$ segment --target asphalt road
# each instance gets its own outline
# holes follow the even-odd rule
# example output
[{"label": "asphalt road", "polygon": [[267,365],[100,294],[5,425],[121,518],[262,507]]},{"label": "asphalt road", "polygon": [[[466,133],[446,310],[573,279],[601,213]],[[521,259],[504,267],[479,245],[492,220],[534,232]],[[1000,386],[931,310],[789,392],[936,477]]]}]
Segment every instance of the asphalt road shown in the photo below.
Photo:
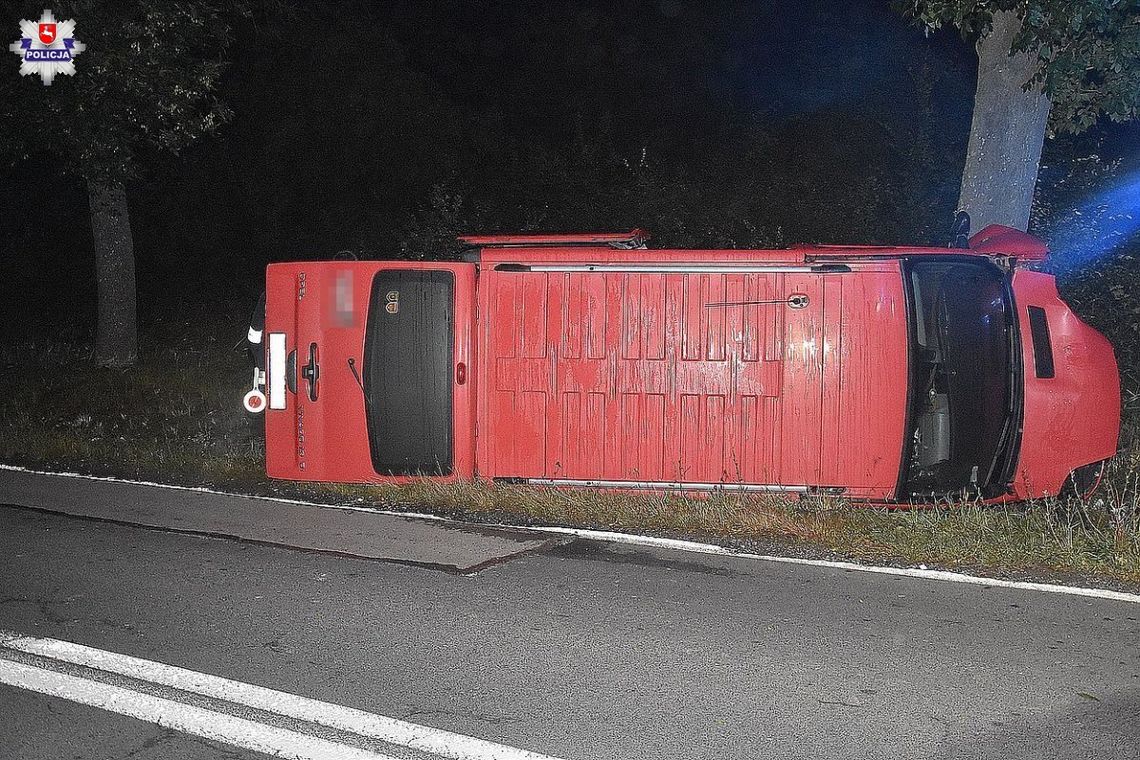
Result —
[{"label": "asphalt road", "polygon": [[[73,642],[368,711],[568,760],[615,758],[1140,758],[1140,604],[619,546],[581,540],[517,556],[473,575],[145,529],[0,507],[0,630]],[[261,755],[55,697],[0,685],[0,758],[253,758]]]}]

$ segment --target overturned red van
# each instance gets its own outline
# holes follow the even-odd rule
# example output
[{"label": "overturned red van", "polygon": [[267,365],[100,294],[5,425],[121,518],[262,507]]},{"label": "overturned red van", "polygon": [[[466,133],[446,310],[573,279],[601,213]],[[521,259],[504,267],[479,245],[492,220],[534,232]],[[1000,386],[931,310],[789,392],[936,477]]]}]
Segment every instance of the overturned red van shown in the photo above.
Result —
[{"label": "overturned red van", "polygon": [[861,501],[911,502],[971,495],[999,502],[1092,488],[1117,445],[1121,396],[1113,350],[1105,338],[1078,319],[1059,297],[1052,276],[1025,267],[1046,257],[1044,243],[1016,230],[991,225],[960,248],[803,246],[779,250],[650,250],[642,233],[463,237],[471,252],[463,262],[325,261],[272,264],[267,270],[264,336],[257,330],[265,371],[255,373],[253,409],[265,412],[267,472],[272,478],[367,483],[422,477],[665,490],[740,490],[835,494]]}]

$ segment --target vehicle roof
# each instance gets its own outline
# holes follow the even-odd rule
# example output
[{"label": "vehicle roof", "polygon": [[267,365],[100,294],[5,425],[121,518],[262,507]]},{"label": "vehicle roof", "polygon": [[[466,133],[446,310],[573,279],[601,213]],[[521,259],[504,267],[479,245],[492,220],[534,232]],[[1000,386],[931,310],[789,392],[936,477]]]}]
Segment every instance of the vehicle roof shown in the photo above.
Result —
[{"label": "vehicle roof", "polygon": [[990,225],[969,239],[968,247],[837,245],[801,244],[781,249],[650,249],[644,246],[649,234],[639,229],[621,233],[476,235],[459,237],[462,243],[481,250],[481,259],[490,262],[613,262],[738,263],[751,262],[800,263],[820,261],[894,259],[913,256],[959,256],[1010,257],[1025,261],[1042,261],[1048,251],[1047,245],[1039,239],[1018,230],[998,225]]}]

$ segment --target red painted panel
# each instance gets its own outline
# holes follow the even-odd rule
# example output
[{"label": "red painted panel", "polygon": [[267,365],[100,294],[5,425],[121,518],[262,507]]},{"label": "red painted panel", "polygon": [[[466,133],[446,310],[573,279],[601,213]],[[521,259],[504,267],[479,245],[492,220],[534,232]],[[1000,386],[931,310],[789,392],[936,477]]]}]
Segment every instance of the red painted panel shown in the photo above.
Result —
[{"label": "red painted panel", "polygon": [[[1108,458],[1116,453],[1119,432],[1121,400],[1118,369],[1111,344],[1099,333],[1079,319],[1059,297],[1054,278],[1049,274],[1018,270],[1013,277],[1014,300],[1018,315],[1023,356],[1024,394],[1024,418],[1021,451],[1014,486],[1018,497],[1025,498],[1057,494],[1072,470]],[[1047,318],[1055,370],[1054,378],[1037,378],[1034,363],[1034,349],[1028,316],[1029,306],[1043,307]]]},{"label": "red painted panel", "polygon": [[904,390],[908,364],[905,304],[901,277],[864,276],[827,279],[828,297],[824,346],[829,368],[825,383],[821,465],[823,483],[830,485],[860,486],[878,498],[889,495],[882,487],[897,478],[904,432],[905,403]]},{"label": "red painted panel", "polygon": [[825,356],[822,347],[824,308],[823,275],[786,275],[785,293],[804,293],[809,299],[809,307],[795,312],[788,311],[785,316],[783,373],[782,390],[778,412],[782,455],[778,468],[780,483],[820,485],[820,434],[823,423],[822,387]]},{"label": "red painted panel", "polygon": [[1048,246],[1043,240],[1011,227],[995,224],[991,224],[969,238],[969,250],[984,254],[1013,256],[1024,262],[1043,261],[1048,254]]},{"label": "red painted panel", "polygon": [[[902,282],[897,263],[888,261],[846,274],[776,273],[521,272],[482,270],[480,365],[492,381],[479,393],[478,469],[483,476],[632,481],[846,486],[854,496],[885,498],[894,491],[902,448],[907,367]],[[794,293],[808,296],[807,308],[793,309],[783,302]]]},{"label": "red painted panel", "polygon": [[[320,371],[317,401],[309,400],[306,382],[298,380],[297,393],[285,392],[286,409],[265,409],[267,474],[274,478],[347,482],[399,481],[403,478],[381,477],[372,470],[363,393],[347,362],[351,357],[362,374],[364,338],[373,276],[381,269],[436,269],[454,272],[456,300],[454,361],[473,367],[475,276],[472,264],[430,264],[403,262],[297,262],[267,267],[265,344],[271,332],[286,334],[286,353],[298,349],[298,365],[306,362],[310,343],[318,345]],[[454,386],[454,472],[451,478],[474,476],[474,399],[480,379],[468,375],[465,383]]]}]

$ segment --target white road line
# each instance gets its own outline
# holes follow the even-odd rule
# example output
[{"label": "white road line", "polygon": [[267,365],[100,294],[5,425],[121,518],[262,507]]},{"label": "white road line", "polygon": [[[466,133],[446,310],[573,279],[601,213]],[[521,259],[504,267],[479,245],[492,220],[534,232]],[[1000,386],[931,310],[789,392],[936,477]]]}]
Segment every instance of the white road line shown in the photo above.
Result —
[{"label": "white road line", "polygon": [[867,565],[851,562],[775,556],[738,552],[725,547],[683,540],[603,531],[552,526],[535,529],[609,542],[629,544],[650,548],[670,549],[688,552],[777,563],[810,566],[930,580],[1080,596],[1140,604],[1140,594],[1112,590],[1025,581],[1013,581],[940,570]]},{"label": "white road line", "polygon": [[265,724],[100,682],[82,678],[0,658],[0,683],[98,708],[152,723],[206,739],[290,760],[397,760],[389,756],[371,752],[282,728]]},{"label": "white road line", "polygon": [[325,726],[454,760],[558,760],[553,758],[471,737],[296,695],[165,664],[55,639],[31,637],[0,631],[0,648],[14,650],[54,660],[96,669]]},{"label": "white road line", "polygon": [[[999,579],[940,570],[869,565],[852,562],[787,557],[741,552],[714,544],[644,535],[587,529],[535,525],[521,526],[497,523],[478,523],[475,527],[494,528],[541,533],[554,533],[607,542],[758,561],[819,567],[928,580],[1061,594],[1140,604],[1140,594],[1113,590],[1045,583]],[[341,504],[322,504],[291,499],[243,494],[200,487],[183,486],[67,472],[40,471],[18,466],[0,464],[0,469],[31,474],[63,477],[192,492],[207,493],[303,506],[361,512],[413,519],[430,520],[462,525],[467,523],[438,515]]]}]

